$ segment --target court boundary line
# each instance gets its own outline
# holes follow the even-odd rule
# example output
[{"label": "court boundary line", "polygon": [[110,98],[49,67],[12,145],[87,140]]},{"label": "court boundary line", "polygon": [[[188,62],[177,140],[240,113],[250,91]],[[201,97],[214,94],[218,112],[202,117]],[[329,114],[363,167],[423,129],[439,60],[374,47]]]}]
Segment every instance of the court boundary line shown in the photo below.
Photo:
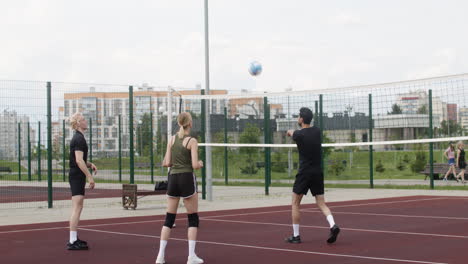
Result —
[{"label": "court boundary line", "polygon": [[[435,262],[424,261],[401,259],[389,258],[373,257],[356,255],[328,253],[324,252],[310,251],[298,250],[268,247],[254,246],[241,244],[227,243],[201,240],[197,240],[197,243],[219,245],[236,247],[256,249],[270,250],[274,251],[299,253],[317,255],[348,258],[363,259],[375,260],[384,261],[403,262],[408,263],[433,264],[447,264],[449,263]],[[151,238],[160,238],[160,236],[140,234],[119,232],[101,230],[93,229],[81,229],[87,231],[104,233],[121,235],[142,237]],[[169,240],[182,241],[187,242],[187,239],[174,238],[170,238]]]},{"label": "court boundary line", "polygon": [[[423,199],[411,200],[393,201],[385,202],[369,203],[355,204],[345,205],[327,206],[330,208],[352,207],[359,206],[372,205],[376,205],[392,203],[416,202],[419,201],[436,200],[447,199],[444,197],[439,197],[437,198],[431,198]],[[228,215],[210,216],[206,216],[205,218],[227,217],[232,216],[252,215],[269,213],[271,212],[251,212],[253,213],[232,214]],[[276,212],[290,212],[291,210],[292,209],[287,209],[289,210],[273,211]],[[305,209],[301,209],[301,211],[306,210],[312,210],[317,208],[303,208]]]},{"label": "court boundary line", "polygon": [[[385,230],[366,229],[352,228],[340,227],[341,230],[346,230],[360,232],[381,233],[396,234],[407,235],[430,236],[450,238],[455,238],[468,239],[468,236],[449,235],[443,234],[422,233],[412,232],[395,231]],[[291,224],[274,223],[262,222],[240,221],[236,220],[212,219],[206,219],[200,218],[203,220],[210,221],[227,222],[231,223],[250,224],[266,225],[281,226],[285,226],[290,227],[293,225]],[[325,229],[329,230],[329,227],[321,226],[304,225],[300,225],[300,227],[311,228]]]},{"label": "court boundary line", "polygon": [[[366,203],[345,205],[329,206],[329,208],[348,207],[360,206],[369,205],[375,205],[393,203],[417,202],[420,201],[447,199],[446,197],[437,197],[435,198],[429,198],[409,200],[391,201],[386,202]],[[292,211],[289,209],[284,210],[267,211],[247,213],[233,214],[222,215],[206,216],[202,217],[202,219],[207,220],[213,218],[224,217],[237,216],[252,215],[273,213],[288,212]],[[87,227],[106,226],[115,225],[134,224],[154,222],[160,222],[165,220],[143,220],[145,221],[123,222],[119,222],[113,223],[84,225],[80,227]],[[68,228],[68,226],[64,227],[59,227],[41,228],[27,229],[7,231],[0,231],[0,234],[16,233],[23,232],[41,231],[54,230]],[[300,211],[316,209],[314,208],[304,208]],[[216,212],[214,211],[207,211],[210,212]],[[237,208],[232,210],[238,210]],[[381,199],[386,199],[385,197]],[[254,207],[250,209],[255,209]]]},{"label": "court boundary line", "polygon": [[[333,211],[332,214],[343,214],[360,215],[381,216],[397,217],[410,218],[424,218],[435,219],[454,220],[468,220],[468,217],[453,217],[433,216],[413,215],[390,214],[371,213],[353,212],[349,212]],[[302,212],[316,213],[320,213],[322,212],[318,209],[304,209],[300,211]]]}]

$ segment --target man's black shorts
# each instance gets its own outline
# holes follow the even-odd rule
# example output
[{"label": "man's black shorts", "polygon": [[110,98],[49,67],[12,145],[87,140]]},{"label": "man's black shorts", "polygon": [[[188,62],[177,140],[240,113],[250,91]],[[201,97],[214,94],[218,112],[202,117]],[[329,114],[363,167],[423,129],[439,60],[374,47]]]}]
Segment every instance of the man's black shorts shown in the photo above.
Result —
[{"label": "man's black shorts", "polygon": [[79,195],[85,195],[86,176],[85,175],[79,168],[71,168],[69,174],[69,180],[72,196]]},{"label": "man's black shorts", "polygon": [[293,188],[293,192],[297,194],[301,194],[306,195],[308,191],[309,190],[310,190],[313,196],[319,195],[323,195],[324,193],[324,177],[322,172],[301,172],[296,175],[296,177]]},{"label": "man's black shorts", "polygon": [[188,198],[192,196],[197,193],[197,183],[195,174],[192,172],[186,172],[184,173],[170,174],[168,177],[168,186],[167,195],[171,197],[178,198]]}]

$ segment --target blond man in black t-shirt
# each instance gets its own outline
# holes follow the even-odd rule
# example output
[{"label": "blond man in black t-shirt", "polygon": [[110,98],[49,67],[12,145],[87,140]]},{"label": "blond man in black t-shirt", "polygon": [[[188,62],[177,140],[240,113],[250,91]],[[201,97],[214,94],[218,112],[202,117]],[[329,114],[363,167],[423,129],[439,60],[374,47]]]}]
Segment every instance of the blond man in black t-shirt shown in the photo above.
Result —
[{"label": "blond man in black t-shirt", "polygon": [[70,124],[75,132],[70,143],[70,156],[69,165],[70,169],[69,174],[69,180],[72,198],[72,210],[70,220],[70,238],[67,244],[67,250],[87,250],[88,246],[87,242],[79,239],[77,232],[78,225],[84,202],[86,180],[88,180],[90,189],[94,189],[95,185],[93,176],[88,169],[93,169],[95,175],[97,172],[97,167],[92,163],[87,161],[88,151],[88,146],[84,134],[88,127],[87,121],[81,113],[76,113],[70,117]]}]

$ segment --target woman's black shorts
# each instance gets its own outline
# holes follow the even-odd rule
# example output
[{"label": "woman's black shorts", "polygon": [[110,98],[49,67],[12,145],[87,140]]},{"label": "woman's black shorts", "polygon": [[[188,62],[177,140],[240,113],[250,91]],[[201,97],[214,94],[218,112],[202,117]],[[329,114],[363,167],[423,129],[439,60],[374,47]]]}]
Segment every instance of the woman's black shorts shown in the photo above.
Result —
[{"label": "woman's black shorts", "polygon": [[85,175],[79,168],[71,168],[69,174],[69,180],[72,196],[79,195],[85,195],[86,176]]},{"label": "woman's black shorts", "polygon": [[195,174],[192,172],[187,172],[183,173],[170,174],[168,177],[168,185],[167,194],[169,197],[184,198],[188,198],[192,196],[197,193],[197,183]]}]

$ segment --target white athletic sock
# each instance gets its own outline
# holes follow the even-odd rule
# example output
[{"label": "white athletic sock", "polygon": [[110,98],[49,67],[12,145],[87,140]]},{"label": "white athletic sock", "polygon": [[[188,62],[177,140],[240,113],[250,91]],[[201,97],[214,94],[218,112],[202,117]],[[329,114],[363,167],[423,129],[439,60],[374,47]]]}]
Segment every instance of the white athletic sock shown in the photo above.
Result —
[{"label": "white athletic sock", "polygon": [[331,214],[326,217],[326,218],[329,223],[331,229],[335,224],[335,222],[333,217]]},{"label": "white athletic sock", "polygon": [[299,236],[299,224],[293,224],[293,236],[295,237]]},{"label": "white athletic sock", "polygon": [[70,231],[70,236],[69,241],[72,245],[77,239],[77,231]]},{"label": "white athletic sock", "polygon": [[165,249],[168,241],[166,240],[160,240],[160,244],[158,256],[162,257],[163,259],[165,256]]},{"label": "white athletic sock", "polygon": [[195,251],[196,241],[194,240],[190,240],[188,241],[189,245],[189,257],[193,256],[195,255]]}]

